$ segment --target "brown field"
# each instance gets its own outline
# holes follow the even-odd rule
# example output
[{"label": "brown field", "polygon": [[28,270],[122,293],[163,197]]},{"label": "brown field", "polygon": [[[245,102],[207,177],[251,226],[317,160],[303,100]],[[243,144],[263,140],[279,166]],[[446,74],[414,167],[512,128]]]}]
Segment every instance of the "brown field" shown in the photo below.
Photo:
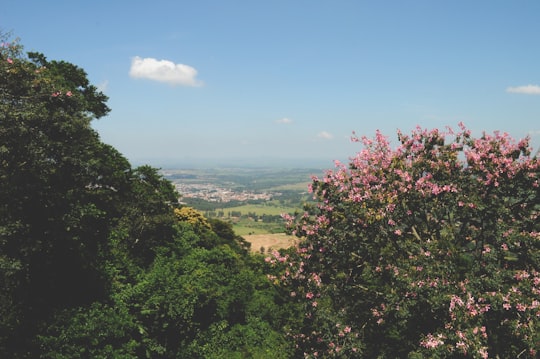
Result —
[{"label": "brown field", "polygon": [[295,236],[287,235],[283,233],[277,234],[264,234],[246,235],[242,236],[247,242],[251,243],[251,252],[260,252],[262,247],[264,247],[266,253],[270,249],[276,249],[287,248],[293,246],[297,238]]}]

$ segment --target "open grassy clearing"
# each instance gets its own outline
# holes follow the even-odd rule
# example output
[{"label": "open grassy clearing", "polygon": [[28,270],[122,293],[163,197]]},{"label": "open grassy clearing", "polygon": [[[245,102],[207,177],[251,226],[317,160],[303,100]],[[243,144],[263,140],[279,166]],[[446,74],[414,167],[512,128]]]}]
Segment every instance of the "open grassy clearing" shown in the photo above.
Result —
[{"label": "open grassy clearing", "polygon": [[285,184],[272,187],[271,187],[266,190],[271,191],[294,191],[307,192],[309,184],[311,184],[311,181],[305,181],[307,182],[302,182],[290,184]]},{"label": "open grassy clearing", "polygon": [[283,233],[285,230],[283,223],[266,223],[243,218],[238,221],[233,222],[233,229],[235,233],[242,236],[256,234],[268,234]]},{"label": "open grassy clearing", "polygon": [[243,236],[251,245],[251,252],[262,252],[264,248],[264,252],[268,252],[269,250],[276,249],[288,248],[294,245],[297,240],[298,239],[294,236],[287,235],[283,233],[278,234],[259,234]]},{"label": "open grassy clearing", "polygon": [[236,234],[246,238],[246,236],[254,235],[271,234],[267,229],[263,228],[258,228],[241,225],[235,225],[237,224],[233,225],[233,229]]},{"label": "open grassy clearing", "polygon": [[246,215],[249,213],[254,213],[258,216],[267,215],[280,215],[284,213],[294,213],[295,211],[299,211],[299,209],[294,207],[288,206],[284,206],[270,202],[272,204],[247,204],[239,206],[222,209],[225,213],[230,212],[236,211],[242,213],[242,215]]}]

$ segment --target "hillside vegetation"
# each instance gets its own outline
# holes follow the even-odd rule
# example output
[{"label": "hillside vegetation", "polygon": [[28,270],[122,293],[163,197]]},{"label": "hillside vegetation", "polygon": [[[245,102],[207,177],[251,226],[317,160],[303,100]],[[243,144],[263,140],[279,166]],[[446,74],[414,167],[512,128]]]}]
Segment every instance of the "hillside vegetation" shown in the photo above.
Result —
[{"label": "hillside vegetation", "polygon": [[[296,238],[291,248],[254,248],[223,219],[179,202],[173,183],[152,166],[133,167],[116,149],[102,142],[90,123],[108,114],[107,97],[88,81],[85,71],[69,62],[49,60],[41,53],[24,53],[21,45],[1,34],[0,61],[0,358],[9,358],[395,358],[537,358],[540,345],[540,163],[531,153],[528,138],[516,142],[505,133],[484,134],[476,139],[462,123],[457,131],[415,128],[410,134],[398,133],[399,146],[393,148],[384,135],[357,138],[361,150],[347,163],[314,178],[302,210],[287,211],[286,231]],[[257,207],[249,207],[253,224],[262,220]],[[278,200],[280,210],[295,207]],[[263,179],[257,185],[270,186]]]},{"label": "hillside vegetation", "polygon": [[109,113],[105,96],[89,83],[83,70],[67,62],[47,60],[44,55],[36,53],[24,55],[18,43],[3,39],[0,51],[0,289],[0,358],[285,358],[293,356],[293,348],[283,331],[298,315],[267,279],[262,257],[249,254],[249,244],[233,232],[230,224],[204,216],[195,210],[180,206],[174,186],[153,168],[146,166],[132,168],[127,160],[112,147],[102,143],[89,123]]}]

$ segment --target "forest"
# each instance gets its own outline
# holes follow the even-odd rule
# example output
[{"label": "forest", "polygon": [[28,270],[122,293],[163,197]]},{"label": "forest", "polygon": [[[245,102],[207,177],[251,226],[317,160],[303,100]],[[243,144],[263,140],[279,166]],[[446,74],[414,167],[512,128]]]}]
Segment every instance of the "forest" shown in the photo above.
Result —
[{"label": "forest", "polygon": [[540,345],[540,164],[527,138],[517,141],[501,132],[474,137],[464,124],[442,130],[415,128],[409,134],[398,132],[399,147],[392,147],[384,134],[355,138],[361,150],[347,162],[314,178],[308,189],[313,200],[297,213],[284,215],[288,232],[299,237],[298,246],[266,254],[250,253],[248,243],[234,232],[231,224],[180,203],[173,184],[150,165],[135,167],[113,147],[102,142],[90,123],[109,114],[108,97],[90,83],[84,70],[69,62],[48,59],[43,53],[25,52],[19,41],[1,33],[0,66],[0,357],[5,358],[476,358],[537,358]]}]

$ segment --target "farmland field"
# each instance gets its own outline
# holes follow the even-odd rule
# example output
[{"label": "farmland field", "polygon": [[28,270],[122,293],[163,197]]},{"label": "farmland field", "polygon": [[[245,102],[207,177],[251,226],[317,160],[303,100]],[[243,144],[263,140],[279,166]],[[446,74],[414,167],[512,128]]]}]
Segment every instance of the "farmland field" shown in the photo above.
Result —
[{"label": "farmland field", "polygon": [[265,203],[255,204],[251,204],[250,203],[241,205],[224,209],[222,210],[229,212],[239,212],[247,214],[248,213],[253,213],[258,216],[267,215],[280,215],[284,213],[293,213],[300,210],[301,206],[296,207],[290,206],[284,206],[272,204]]},{"label": "farmland field", "polygon": [[245,216],[240,218],[231,220],[229,219],[224,219],[232,224],[234,232],[241,236],[252,235],[285,233],[285,227],[283,221],[272,223],[266,223],[261,221],[257,221],[251,218]]},{"label": "farmland field", "polygon": [[243,237],[251,244],[251,252],[267,252],[273,249],[289,248],[289,247],[293,246],[296,240],[296,237],[283,234],[258,234],[254,235],[248,235]]}]

